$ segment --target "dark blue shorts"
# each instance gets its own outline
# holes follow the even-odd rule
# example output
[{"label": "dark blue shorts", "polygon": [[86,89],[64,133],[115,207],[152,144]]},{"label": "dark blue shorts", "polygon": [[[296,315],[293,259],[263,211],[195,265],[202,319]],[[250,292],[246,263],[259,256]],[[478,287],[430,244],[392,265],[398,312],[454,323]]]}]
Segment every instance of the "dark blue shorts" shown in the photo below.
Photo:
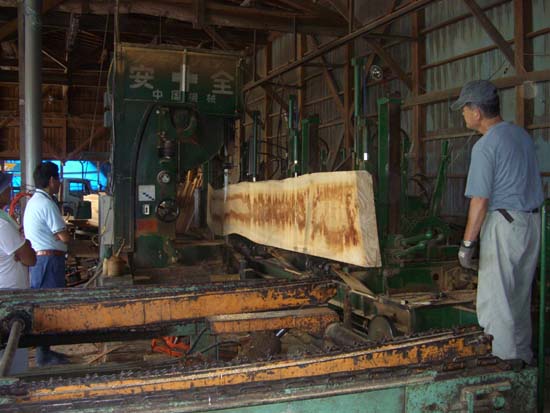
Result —
[{"label": "dark blue shorts", "polygon": [[66,286],[65,279],[65,256],[37,256],[36,266],[30,267],[31,284],[31,288],[37,289],[40,288],[63,288]]}]

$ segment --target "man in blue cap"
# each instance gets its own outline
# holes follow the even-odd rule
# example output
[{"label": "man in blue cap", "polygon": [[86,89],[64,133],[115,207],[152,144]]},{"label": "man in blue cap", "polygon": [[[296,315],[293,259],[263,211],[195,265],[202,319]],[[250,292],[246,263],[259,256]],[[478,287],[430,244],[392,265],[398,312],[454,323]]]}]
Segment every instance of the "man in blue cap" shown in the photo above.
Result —
[{"label": "man in blue cap", "polygon": [[520,359],[527,363],[532,363],[530,306],[532,283],[538,259],[540,244],[540,219],[539,208],[543,201],[542,185],[533,140],[523,128],[503,120],[500,114],[500,102],[496,87],[490,81],[481,80],[465,83],[457,101],[450,107],[454,110],[461,110],[467,127],[483,135],[473,146],[465,193],[470,200],[467,223],[459,253],[460,264],[465,268],[478,269],[472,259],[479,234],[480,242],[477,300],[477,314],[479,322],[486,332],[493,336],[493,354],[503,359]]},{"label": "man in blue cap", "polygon": [[[32,248],[30,242],[24,238],[18,225],[4,210],[10,201],[12,175],[0,171],[0,289],[22,289],[29,288],[29,272],[28,267],[34,265],[36,261],[36,257],[35,252]],[[9,373],[16,374],[25,371],[28,366],[28,353],[26,348],[21,348],[16,351]],[[0,351],[0,356],[2,356],[2,351]]]}]

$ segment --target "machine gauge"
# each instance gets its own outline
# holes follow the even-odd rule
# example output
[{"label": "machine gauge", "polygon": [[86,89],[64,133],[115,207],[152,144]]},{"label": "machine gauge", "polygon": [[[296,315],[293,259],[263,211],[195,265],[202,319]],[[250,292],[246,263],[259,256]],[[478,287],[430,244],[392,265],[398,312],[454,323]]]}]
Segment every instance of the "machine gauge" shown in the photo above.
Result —
[{"label": "machine gauge", "polygon": [[157,176],[157,180],[159,184],[168,184],[170,183],[172,179],[170,174],[168,171],[164,170],[162,171],[160,171]]}]

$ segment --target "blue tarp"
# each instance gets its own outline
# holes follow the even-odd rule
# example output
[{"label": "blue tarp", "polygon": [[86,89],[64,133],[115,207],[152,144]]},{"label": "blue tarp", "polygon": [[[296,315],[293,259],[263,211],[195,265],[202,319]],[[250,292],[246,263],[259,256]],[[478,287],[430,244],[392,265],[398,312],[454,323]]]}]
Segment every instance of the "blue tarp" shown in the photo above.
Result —
[{"label": "blue tarp", "polygon": [[[68,161],[63,165],[62,178],[74,178],[87,179],[90,181],[92,189],[95,191],[105,190],[107,183],[108,164],[102,164],[99,171],[96,163],[88,161]],[[21,175],[20,160],[8,160],[4,162],[4,170],[7,172],[13,173],[13,178],[12,185],[14,189],[14,192],[18,192],[21,185]],[[56,164],[61,168],[61,161],[51,161]]]}]

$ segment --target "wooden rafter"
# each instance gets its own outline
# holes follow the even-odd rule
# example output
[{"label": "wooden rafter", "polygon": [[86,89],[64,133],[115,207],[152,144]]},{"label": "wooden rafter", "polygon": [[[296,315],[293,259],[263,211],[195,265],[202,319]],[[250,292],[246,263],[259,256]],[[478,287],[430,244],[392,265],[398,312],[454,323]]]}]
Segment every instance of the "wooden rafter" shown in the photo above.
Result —
[{"label": "wooden rafter", "polygon": [[381,46],[379,42],[373,40],[369,40],[365,39],[367,43],[373,50],[390,68],[398,77],[408,88],[410,90],[412,90],[412,82],[409,76],[385,49]]},{"label": "wooden rafter", "polygon": [[[342,116],[346,115],[345,114],[345,109],[343,103],[340,98],[337,84],[333,74],[329,71],[327,67],[330,66],[327,60],[324,56],[320,56],[320,58],[322,65],[323,74],[327,83],[329,90],[334,102],[336,103],[337,108]],[[320,43],[316,36],[313,35],[308,37],[316,48],[320,47]]]},{"label": "wooden rafter", "polygon": [[346,44],[355,39],[369,32],[377,29],[403,16],[421,9],[434,1],[432,0],[416,0],[402,6],[394,11],[366,24],[353,32],[333,40],[325,44],[316,50],[309,53],[302,58],[295,61],[283,67],[273,70],[267,77],[250,82],[243,86],[243,91],[247,91],[257,87],[266,82],[271,80],[304,64],[316,59],[320,56]]},{"label": "wooden rafter", "polygon": [[231,50],[231,47],[229,45],[222,36],[218,34],[216,30],[213,27],[205,25],[202,28],[219,48],[223,50]]},{"label": "wooden rafter", "polygon": [[[362,36],[369,46],[385,63],[398,77],[408,88],[410,91],[412,88],[412,82],[409,76],[393,58],[382,46],[380,42],[372,39],[365,35]],[[330,2],[335,8],[344,18],[348,18],[348,11],[340,0],[329,0]],[[359,26],[362,24],[355,18],[353,24],[355,26]],[[394,9],[396,1],[394,1],[391,6],[390,12]]]},{"label": "wooden rafter", "polygon": [[513,50],[507,41],[506,41],[498,30],[484,13],[475,0],[463,0],[466,5],[477,19],[488,35],[495,43],[511,65],[515,68],[518,73],[522,73],[526,71],[520,62],[516,62]]},{"label": "wooden rafter", "polygon": [[205,16],[205,2],[201,0],[193,0],[193,9],[194,13],[193,28],[198,29],[202,28],[204,26]]},{"label": "wooden rafter", "polygon": [[[434,91],[417,96],[413,96],[406,100],[403,105],[403,109],[407,109],[414,105],[424,105],[444,101],[458,97],[461,89],[461,87]],[[541,70],[539,71],[528,72],[514,76],[507,77],[503,77],[499,79],[492,80],[496,87],[500,89],[515,87],[527,81],[534,82],[543,82],[550,81],[550,70]]]},{"label": "wooden rafter", "polygon": [[[304,33],[317,33],[331,35],[342,35],[345,31],[341,20],[337,15],[317,17],[306,14],[302,15],[292,12],[282,10],[250,8],[213,2],[204,2],[204,24],[215,26],[232,27],[246,29],[271,30],[283,32],[293,32],[296,20],[296,31]],[[166,1],[136,0],[131,2],[121,2],[118,11],[119,15],[130,14],[138,14],[161,17],[169,16],[171,19],[191,23],[197,19],[193,7],[194,0],[182,0],[177,3]],[[56,8],[60,11],[70,13],[81,13],[85,2],[88,13],[101,15],[113,13],[113,3],[96,0],[84,2],[80,0],[66,0]],[[17,3],[13,1],[13,7]]]},{"label": "wooden rafter", "polygon": [[[0,27],[0,41],[4,39],[11,34],[17,31],[18,23],[18,19],[14,19]],[[42,14],[46,13],[57,6],[65,0],[44,0],[42,6]]]}]

